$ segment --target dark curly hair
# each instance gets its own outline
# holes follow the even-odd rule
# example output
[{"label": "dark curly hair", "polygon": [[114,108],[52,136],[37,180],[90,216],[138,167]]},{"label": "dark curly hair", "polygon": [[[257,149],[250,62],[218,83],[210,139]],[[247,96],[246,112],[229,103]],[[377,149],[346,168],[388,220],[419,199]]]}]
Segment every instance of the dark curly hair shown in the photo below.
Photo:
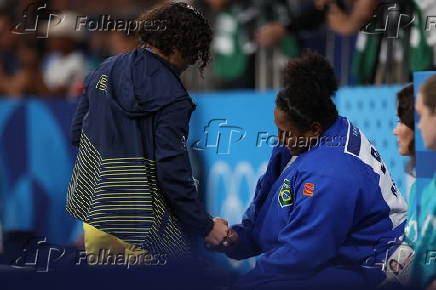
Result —
[{"label": "dark curly hair", "polygon": [[314,122],[319,122],[324,130],[330,127],[336,121],[338,114],[336,107],[332,100],[338,88],[338,85],[333,68],[327,60],[322,56],[313,52],[306,52],[301,58],[293,59],[289,61],[285,69],[284,74],[285,88],[280,91],[276,99],[276,106],[288,115],[288,120],[294,123],[300,128],[304,130],[309,130]]},{"label": "dark curly hair", "polygon": [[158,49],[165,55],[170,55],[176,49],[181,53],[182,57],[191,60],[193,64],[199,62],[199,67],[201,71],[206,67],[210,59],[210,44],[212,40],[212,31],[207,21],[201,13],[186,3],[173,3],[169,2],[158,6],[144,13],[140,16],[139,21],[146,23],[150,28],[154,27],[158,29],[142,29],[138,32],[141,40],[145,45],[149,45]]},{"label": "dark curly hair", "polygon": [[408,127],[413,130],[415,129],[415,123],[414,116],[415,112],[414,105],[414,88],[413,84],[410,84],[404,88],[397,93],[397,98],[398,104],[397,109],[397,113],[401,123],[405,124]]}]

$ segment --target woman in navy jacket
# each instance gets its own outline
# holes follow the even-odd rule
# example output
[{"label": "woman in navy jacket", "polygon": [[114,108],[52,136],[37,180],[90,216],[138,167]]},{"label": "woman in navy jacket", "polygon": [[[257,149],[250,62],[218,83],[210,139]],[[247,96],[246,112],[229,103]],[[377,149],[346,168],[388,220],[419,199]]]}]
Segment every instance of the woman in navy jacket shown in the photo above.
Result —
[{"label": "woman in navy jacket", "polygon": [[208,23],[198,11],[183,3],[169,3],[152,10],[141,17],[141,29],[139,33],[144,45],[128,53],[114,56],[108,59],[85,79],[85,90],[74,118],[72,128],[72,143],[80,148],[67,194],[67,211],[73,216],[83,221],[85,230],[85,247],[88,253],[98,253],[103,249],[115,254],[131,249],[158,255],[183,256],[190,253],[189,237],[205,237],[208,242],[218,244],[227,235],[227,227],[224,223],[214,222],[201,203],[193,179],[186,144],[188,137],[190,115],[195,108],[178,75],[189,66],[198,63],[202,70],[209,62],[209,47],[212,36]]}]

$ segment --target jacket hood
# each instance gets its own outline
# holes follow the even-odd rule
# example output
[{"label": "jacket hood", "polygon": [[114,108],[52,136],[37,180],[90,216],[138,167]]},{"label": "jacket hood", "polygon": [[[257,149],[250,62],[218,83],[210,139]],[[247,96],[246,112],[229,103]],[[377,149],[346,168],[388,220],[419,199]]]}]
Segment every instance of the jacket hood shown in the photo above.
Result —
[{"label": "jacket hood", "polygon": [[158,111],[163,107],[180,100],[185,99],[191,100],[186,90],[183,86],[176,72],[172,66],[158,56],[142,48],[138,48],[128,53],[117,55],[107,59],[91,76],[90,85],[98,88],[103,81],[106,96],[112,99],[112,105],[125,113],[130,117],[142,117],[151,113]]}]

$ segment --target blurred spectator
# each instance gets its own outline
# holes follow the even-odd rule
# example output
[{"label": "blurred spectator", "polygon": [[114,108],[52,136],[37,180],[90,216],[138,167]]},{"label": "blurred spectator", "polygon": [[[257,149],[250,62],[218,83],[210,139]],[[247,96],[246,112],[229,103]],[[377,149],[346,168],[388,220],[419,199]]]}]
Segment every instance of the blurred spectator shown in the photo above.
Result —
[{"label": "blurred spectator", "polygon": [[265,47],[272,47],[278,44],[286,35],[299,32],[305,30],[314,30],[327,21],[332,23],[331,29],[336,32],[347,34],[356,33],[371,16],[373,10],[365,6],[373,6],[371,3],[379,0],[357,0],[355,4],[345,0],[313,0],[312,5],[303,5],[302,13],[297,17],[292,18],[290,22],[286,23],[278,21],[271,22],[263,25],[259,28],[256,34],[256,39],[260,46]]},{"label": "blurred spectator", "polygon": [[[18,68],[18,57],[16,53],[17,43],[17,35],[10,32],[10,28],[12,27],[13,23],[11,16],[2,12],[0,15],[0,70],[4,75],[9,76],[14,75]],[[0,87],[0,95],[5,93]]]},{"label": "blurred spectator", "polygon": [[0,39],[0,94],[10,97],[19,97],[23,95],[48,95],[48,90],[44,83],[40,69],[40,56],[37,47],[32,43],[25,40],[24,36],[20,36],[11,32],[10,29],[14,25],[13,18],[10,14],[0,14],[0,32],[2,36]]},{"label": "blurred spectator", "polygon": [[[425,25],[422,11],[416,1],[396,0],[389,3],[392,8],[395,3],[395,9],[387,9],[387,6],[379,6],[375,13],[376,17],[366,26],[366,33],[360,33],[356,45],[357,49],[353,66],[353,71],[360,83],[374,83],[378,84],[391,83],[402,83],[410,80],[411,72],[430,69],[433,65],[433,50],[428,43],[425,33]],[[400,22],[396,25],[390,25],[387,30],[383,33],[376,32],[375,29],[386,26],[386,24],[389,19],[408,21],[414,19],[410,26]],[[399,15],[407,15],[409,19],[402,17]],[[393,16],[388,13],[396,14]]]},{"label": "blurred spectator", "polygon": [[[427,17],[432,17],[436,16],[436,1],[428,0],[416,0],[417,4],[422,12],[422,18],[428,20],[429,18]],[[429,45],[433,48],[433,64],[435,67],[436,63],[436,35],[435,30],[429,30],[431,31],[426,31],[426,35],[428,44]]]},{"label": "blurred spectator", "polygon": [[[256,35],[257,43],[263,47],[272,47],[277,45],[286,35],[303,30],[311,30],[316,28],[325,21],[331,31],[343,36],[359,34],[354,55],[353,68],[353,74],[359,83],[368,84],[398,83],[409,81],[411,72],[432,68],[436,57],[432,54],[436,47],[429,46],[436,43],[436,37],[431,37],[425,30],[425,15],[422,11],[436,11],[436,1],[418,0],[409,1],[401,0],[382,1],[378,0],[358,0],[354,1],[342,0],[313,0],[314,7],[304,10],[300,17],[291,20],[289,26],[279,22],[268,23],[259,28]],[[412,25],[406,25],[407,18],[400,15],[407,15],[414,19]],[[388,28],[384,33],[380,33],[380,29],[388,23]],[[400,27],[399,36],[392,36]],[[361,28],[365,28],[365,33],[360,32]],[[402,21],[398,26],[397,21]]]},{"label": "blurred spectator", "polygon": [[219,84],[217,85],[220,89],[243,88],[254,88],[254,55],[255,49],[250,39],[250,31],[253,31],[255,23],[254,23],[257,12],[253,7],[252,1],[248,0],[235,1],[233,0],[206,0],[212,10],[215,14],[214,33],[214,37],[212,49],[214,56],[214,63],[213,64],[214,74]]},{"label": "blurred spectator", "polygon": [[[417,202],[420,206],[417,218],[417,240],[415,248],[415,258],[413,262],[411,277],[411,284],[413,288],[433,290],[436,289],[436,267],[434,259],[434,251],[436,243],[435,218],[436,214],[436,200],[435,196],[436,190],[436,179],[435,164],[428,164],[429,168],[433,168],[433,176],[429,183],[425,188],[420,190]],[[416,110],[420,119],[418,124],[425,147],[433,152],[436,151],[436,76],[432,76],[423,84],[418,95],[416,105]],[[426,160],[428,163],[432,160]]]},{"label": "blurred spectator", "polygon": [[[270,47],[270,45],[263,43],[260,37],[261,35],[262,27],[268,27],[270,24],[279,26],[290,27],[296,18],[295,12],[293,10],[293,5],[290,5],[288,1],[282,0],[274,0],[270,1],[264,0],[256,2],[258,3],[259,17],[255,33],[255,40],[257,44],[263,47]],[[299,42],[293,32],[292,30],[291,33],[283,35],[272,44],[277,46],[284,55],[291,58],[299,56],[300,52]],[[313,18],[309,20],[313,22]]]},{"label": "blurred spectator", "polygon": [[[411,182],[408,182],[410,188],[410,194],[407,195],[409,201],[414,198],[416,171],[415,166],[416,166],[415,145],[415,123],[414,100],[414,87],[412,83],[401,90],[397,95],[397,110],[398,122],[396,127],[394,128],[393,133],[397,137],[397,141],[399,146],[399,153],[403,156],[409,156],[410,160],[406,168],[406,173]],[[409,207],[409,217],[411,216]]]},{"label": "blurred spectator", "polygon": [[40,67],[40,56],[38,53],[38,49],[32,44],[23,42],[18,48],[19,68],[13,76],[8,76],[4,73],[0,71],[0,82],[2,85],[2,89],[5,94],[12,97],[20,97],[24,95],[47,96],[49,92],[47,86],[45,85]]},{"label": "blurred spectator", "polygon": [[330,29],[335,32],[344,35],[356,34],[371,18],[376,8],[379,4],[381,0],[354,0],[349,12],[344,8],[348,5],[343,1],[325,0],[315,0],[315,4],[317,9],[326,11],[326,21]]},{"label": "blurred spectator", "polygon": [[78,48],[78,42],[81,38],[81,32],[75,30],[76,21],[77,15],[70,12],[64,12],[65,20],[59,24],[49,28],[48,47],[49,53],[46,57],[44,67],[44,79],[49,89],[51,94],[56,95],[61,97],[66,95],[70,97],[76,97],[81,93],[83,80],[87,72],[86,67],[86,61],[84,56]]},{"label": "blurred spectator", "polygon": [[407,255],[406,249],[410,250],[410,254],[412,254],[417,242],[418,236],[417,226],[418,212],[417,207],[416,182],[416,171],[415,167],[416,163],[415,144],[415,111],[414,88],[413,84],[409,84],[397,94],[397,110],[398,122],[393,132],[397,139],[400,155],[405,156],[410,156],[410,160],[406,169],[407,177],[412,183],[407,195],[408,208],[407,217],[407,223],[404,230],[404,241],[408,247],[403,247],[401,254],[395,253],[388,259],[390,267],[395,258],[400,259],[401,263],[397,262],[397,266],[403,266],[396,269],[391,266],[387,274],[387,278],[384,283],[384,287],[378,287],[382,289],[392,289],[401,288],[401,283],[407,283],[407,281],[402,281],[400,277],[405,277],[403,270],[409,266],[411,259],[404,259]]},{"label": "blurred spectator", "polygon": [[[276,80],[276,75],[269,66],[278,68],[284,57],[294,57],[299,55],[301,45],[326,53],[332,61],[336,61],[337,75],[344,75],[350,71],[351,59],[355,42],[354,37],[344,38],[325,33],[322,28],[315,33],[298,33],[316,29],[326,23],[331,30],[339,35],[352,35],[357,33],[372,17],[380,0],[301,0],[297,1],[279,0],[195,0],[200,4],[206,5],[213,11],[211,21],[215,23],[215,36],[213,48],[214,58],[213,76],[207,86],[224,89],[239,88],[255,88],[255,77],[261,80],[263,76],[255,76],[256,72],[263,71],[272,79]],[[388,41],[386,35],[369,35],[360,33],[357,42],[352,71],[358,82],[363,84],[404,82],[408,80],[411,72],[431,68],[436,60],[436,34],[424,32],[426,16],[432,16],[436,10],[436,2],[429,0],[392,0],[388,3],[398,3],[402,13],[415,15],[416,20],[410,28],[401,27],[400,39]],[[85,40],[74,29],[75,21],[66,25],[68,19],[61,24],[54,26],[48,39],[43,41],[47,48],[43,64],[43,75],[50,94],[73,97],[80,94],[83,79],[87,72],[94,69],[107,56],[127,51],[136,46],[136,39],[124,35],[120,32],[89,31]],[[103,14],[109,15],[114,19],[134,18],[141,11],[166,0],[97,0],[93,1],[77,0],[47,0],[48,10],[63,11],[73,10],[96,19]],[[13,77],[21,67],[18,57],[18,41],[22,36],[7,32],[16,22],[14,17],[22,17],[22,13],[31,1],[26,0],[14,1],[5,1],[9,10],[14,12],[0,13],[0,75]],[[273,50],[263,50],[257,57],[258,46],[262,48],[276,48]],[[342,84],[348,84],[352,76],[347,75]],[[7,94],[6,90],[0,84],[0,94]],[[386,20],[386,15],[381,15],[377,21]],[[189,77],[195,80],[199,77],[193,73]],[[47,11],[40,19],[48,19]],[[277,86],[277,82],[272,80],[273,86]],[[119,15],[130,15],[127,18]],[[270,82],[264,86],[271,86]],[[86,58],[82,52],[86,52]]]},{"label": "blurred spectator", "polygon": [[[246,0],[206,0],[210,7],[215,13],[214,37],[215,37],[213,46],[214,58],[214,73],[219,83],[218,88],[224,89],[241,88],[255,88],[255,54],[257,47],[255,40],[255,33],[256,27],[260,24],[270,22],[275,20],[281,23],[288,24],[290,17],[290,11],[286,1],[278,0],[272,1],[260,0],[262,1]],[[293,57],[298,56],[299,51],[297,42],[292,37],[282,42],[282,52],[288,56]]]},{"label": "blurred spectator", "polygon": [[273,47],[279,44],[288,34],[292,34],[297,33],[303,30],[313,30],[318,28],[325,21],[324,12],[314,7],[313,4],[308,4],[300,6],[300,14],[296,17],[290,19],[289,23],[280,21],[277,21],[277,19],[272,19],[268,22],[264,23],[257,29],[256,34],[256,40],[258,44],[262,47]]}]

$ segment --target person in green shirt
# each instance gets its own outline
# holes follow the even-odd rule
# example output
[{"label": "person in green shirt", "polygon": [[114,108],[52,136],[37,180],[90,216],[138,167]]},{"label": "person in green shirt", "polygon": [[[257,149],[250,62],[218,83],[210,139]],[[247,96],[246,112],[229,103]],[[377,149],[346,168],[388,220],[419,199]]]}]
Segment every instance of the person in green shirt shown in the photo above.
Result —
[{"label": "person in green shirt", "polygon": [[[433,178],[428,186],[422,191],[418,202],[420,206],[420,211],[417,215],[417,238],[415,249],[415,258],[412,267],[411,280],[411,284],[416,287],[427,289],[436,289],[436,234],[435,230],[436,202],[436,172],[433,172]],[[418,126],[421,131],[424,143],[427,148],[431,150],[436,150],[436,75],[428,79],[421,88],[417,98],[416,111],[420,117],[420,121]]]}]

